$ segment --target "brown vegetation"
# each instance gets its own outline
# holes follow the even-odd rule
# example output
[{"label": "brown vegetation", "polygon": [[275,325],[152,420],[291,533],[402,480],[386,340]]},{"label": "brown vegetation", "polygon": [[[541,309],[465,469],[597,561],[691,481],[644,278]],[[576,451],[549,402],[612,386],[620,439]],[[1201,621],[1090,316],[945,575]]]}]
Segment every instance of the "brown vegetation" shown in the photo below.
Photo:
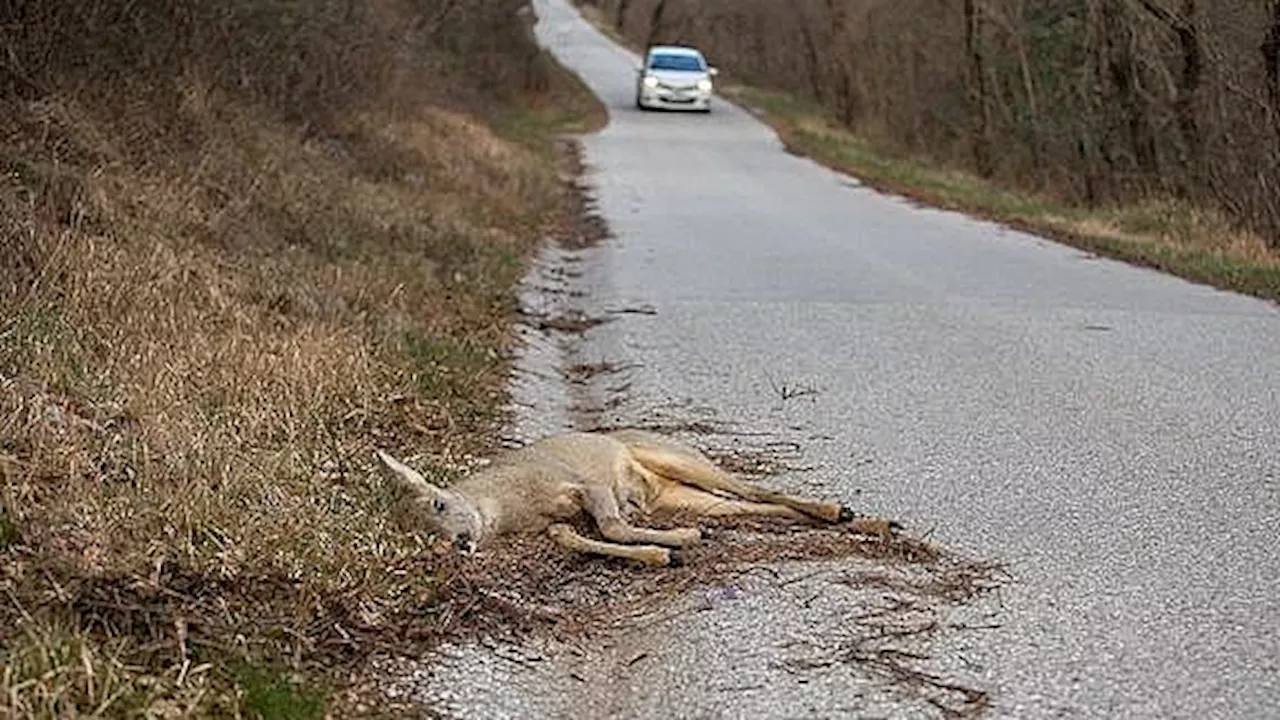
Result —
[{"label": "brown vegetation", "polygon": [[551,131],[595,111],[585,91],[536,49],[522,0],[353,2],[0,0],[0,447],[0,716],[318,715],[324,695],[295,683],[366,652],[425,607],[438,581],[436,562],[418,538],[397,531],[386,516],[390,500],[368,471],[371,445],[431,450],[442,474],[486,446],[499,415],[514,293],[527,256],[565,209],[563,182],[552,162]]},{"label": "brown vegetation", "polygon": [[595,0],[592,4],[632,42],[692,42],[741,81],[814,100],[874,144],[973,171],[1009,187],[1028,189],[1089,207],[1170,198],[1225,215],[1237,227],[1262,235],[1274,249],[1280,240],[1280,2],[1225,3],[1202,0],[908,0],[805,0],[789,3],[745,0]]}]

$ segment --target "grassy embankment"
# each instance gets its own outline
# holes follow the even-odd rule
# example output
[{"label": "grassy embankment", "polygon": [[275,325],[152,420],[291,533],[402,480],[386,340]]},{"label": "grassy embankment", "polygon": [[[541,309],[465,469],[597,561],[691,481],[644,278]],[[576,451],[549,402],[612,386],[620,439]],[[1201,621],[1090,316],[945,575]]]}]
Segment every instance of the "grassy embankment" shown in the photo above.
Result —
[{"label": "grassy embankment", "polygon": [[305,4],[58,1],[17,6],[0,42],[0,445],[0,717],[311,717],[352,712],[342,690],[352,668],[369,652],[432,637],[432,594],[445,573],[420,537],[399,530],[387,513],[392,503],[368,462],[375,444],[409,454],[447,474],[490,445],[501,418],[515,286],[534,247],[574,219],[553,136],[599,122],[604,112],[575,80],[538,51],[514,0],[482,0],[456,12],[412,0],[367,5],[334,0]]}]

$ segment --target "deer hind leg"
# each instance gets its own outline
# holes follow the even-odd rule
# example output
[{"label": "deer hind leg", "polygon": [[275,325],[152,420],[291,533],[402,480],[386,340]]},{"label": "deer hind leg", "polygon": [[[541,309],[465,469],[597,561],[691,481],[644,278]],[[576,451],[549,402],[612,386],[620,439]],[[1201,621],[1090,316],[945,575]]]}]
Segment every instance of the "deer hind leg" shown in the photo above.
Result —
[{"label": "deer hind leg", "polygon": [[[779,517],[795,520],[813,520],[811,516],[786,505],[739,500],[678,483],[672,483],[660,493],[653,503],[655,511],[682,511],[710,517],[741,516],[756,516]],[[899,529],[898,524],[887,519],[868,516],[858,516],[845,521],[849,530],[855,533],[884,536],[890,536]]]},{"label": "deer hind leg", "polygon": [[662,530],[635,527],[629,524],[623,519],[616,499],[610,487],[590,487],[584,493],[584,509],[592,516],[604,537],[617,543],[642,543],[678,547],[686,547],[697,543],[701,538],[701,532],[693,528],[679,528],[671,530]]},{"label": "deer hind leg", "polygon": [[678,550],[652,545],[627,545],[590,539],[582,536],[569,525],[562,523],[555,523],[548,527],[547,534],[561,547],[571,551],[602,555],[632,560],[653,566],[680,566],[683,562]]},{"label": "deer hind leg", "polygon": [[653,508],[658,511],[679,512],[686,512],[701,516],[758,516],[781,517],[796,520],[810,519],[808,515],[784,505],[740,500],[709,492],[690,486],[677,483],[669,483],[653,501]]},{"label": "deer hind leg", "polygon": [[639,444],[630,446],[631,453],[638,463],[647,469],[671,480],[711,492],[727,493],[751,502],[783,506],[809,517],[832,523],[852,521],[855,516],[849,509],[837,503],[809,500],[774,491],[740,480],[727,473],[699,454],[668,449],[658,446]]}]

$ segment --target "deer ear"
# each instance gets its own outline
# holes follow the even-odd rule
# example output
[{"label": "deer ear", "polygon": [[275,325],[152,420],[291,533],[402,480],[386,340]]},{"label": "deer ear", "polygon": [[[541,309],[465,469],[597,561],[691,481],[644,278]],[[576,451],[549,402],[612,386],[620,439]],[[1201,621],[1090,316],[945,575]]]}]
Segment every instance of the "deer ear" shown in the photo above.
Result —
[{"label": "deer ear", "polygon": [[379,449],[374,452],[390,476],[394,480],[404,489],[414,494],[430,498],[434,507],[442,508],[446,496],[445,491],[428,482],[420,473]]}]

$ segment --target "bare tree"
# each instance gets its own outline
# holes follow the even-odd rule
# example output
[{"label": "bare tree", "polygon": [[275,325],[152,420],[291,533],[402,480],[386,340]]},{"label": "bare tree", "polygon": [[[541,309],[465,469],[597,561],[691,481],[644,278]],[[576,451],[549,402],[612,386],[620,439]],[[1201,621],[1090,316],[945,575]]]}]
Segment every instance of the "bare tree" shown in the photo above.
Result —
[{"label": "bare tree", "polygon": [[667,4],[668,0],[657,0],[652,9],[650,16],[647,37],[644,44],[646,48],[652,46],[659,41],[662,36],[663,24],[666,14]]},{"label": "bare tree", "polygon": [[1269,118],[1278,143],[1280,140],[1280,0],[1270,0],[1270,18],[1264,40],[1260,47],[1265,75],[1266,93],[1269,111]]},{"label": "bare tree", "polygon": [[1203,55],[1197,27],[1197,0],[1180,0],[1180,12],[1175,12],[1152,0],[1139,0],[1140,6],[1176,35],[1180,49],[1181,65],[1173,107],[1185,152],[1183,161],[1191,175],[1199,171],[1203,146],[1203,142],[1196,112],[1196,97],[1199,91],[1203,70]]},{"label": "bare tree", "polygon": [[989,177],[993,172],[991,141],[991,115],[983,53],[983,20],[979,0],[963,0],[966,45],[969,74],[969,96],[975,122],[975,128],[973,141],[975,163],[980,176]]},{"label": "bare tree", "polygon": [[627,15],[631,4],[631,0],[619,0],[614,16],[614,24],[619,31],[625,33],[627,29]]},{"label": "bare tree", "polygon": [[969,168],[1007,183],[1030,185],[1082,203],[1103,203],[1168,191],[1213,207],[1280,244],[1280,29],[1280,0],[1211,3],[1204,0],[789,0],[603,0],[623,15],[626,34],[638,42],[677,37],[703,46],[719,64],[750,83],[805,96],[825,105],[835,118],[877,142]]}]

